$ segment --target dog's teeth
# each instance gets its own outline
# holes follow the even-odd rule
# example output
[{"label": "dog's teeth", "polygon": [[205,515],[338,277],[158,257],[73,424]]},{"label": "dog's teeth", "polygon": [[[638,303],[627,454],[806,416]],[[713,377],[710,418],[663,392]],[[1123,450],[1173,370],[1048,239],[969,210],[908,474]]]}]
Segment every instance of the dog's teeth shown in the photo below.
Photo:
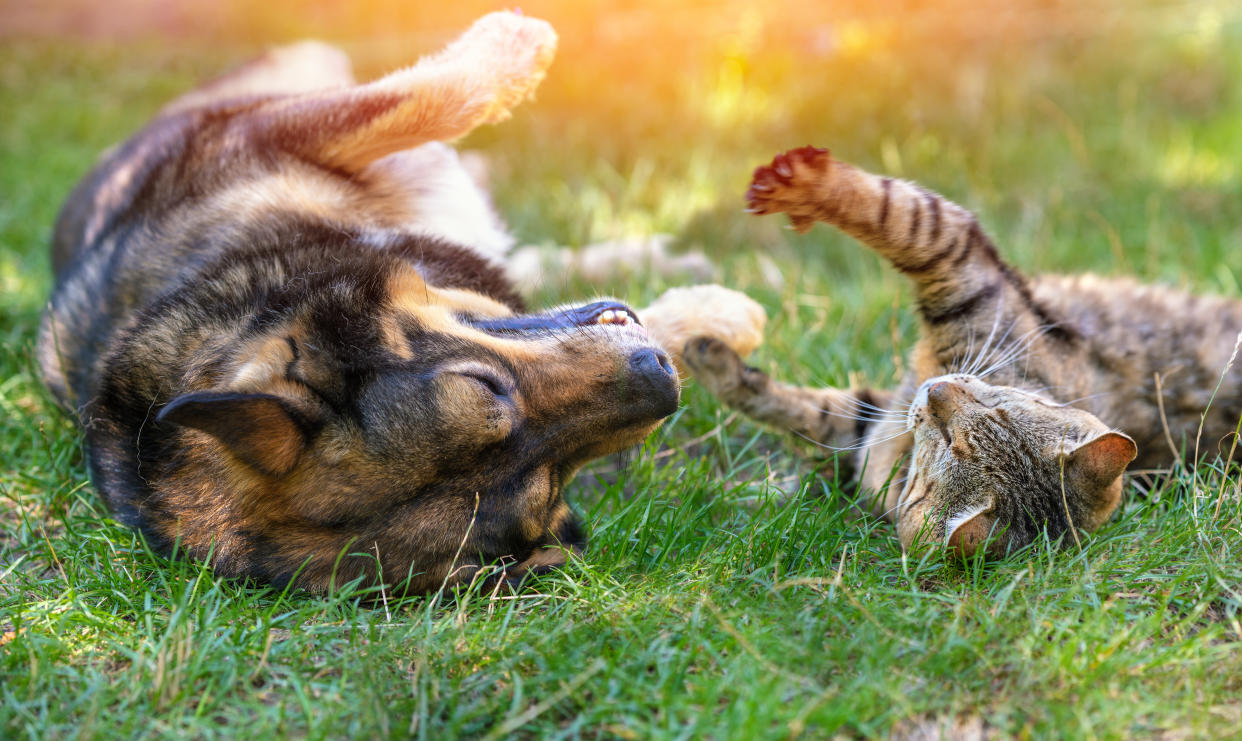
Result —
[{"label": "dog's teeth", "polygon": [[610,324],[624,326],[629,325],[632,321],[629,313],[623,310],[614,310],[610,309],[603,312],[597,317],[596,323],[601,324]]}]

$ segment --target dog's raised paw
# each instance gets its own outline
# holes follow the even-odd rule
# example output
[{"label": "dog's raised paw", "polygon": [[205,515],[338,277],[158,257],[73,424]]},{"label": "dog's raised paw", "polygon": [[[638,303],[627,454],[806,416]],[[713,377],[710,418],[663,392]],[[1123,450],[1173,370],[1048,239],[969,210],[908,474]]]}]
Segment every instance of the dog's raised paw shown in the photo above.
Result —
[{"label": "dog's raised paw", "polygon": [[552,26],[544,21],[514,12],[493,12],[479,19],[456,41],[447,48],[439,60],[468,65],[479,72],[471,76],[495,98],[486,118],[487,123],[495,123],[506,118],[510,109],[532,94],[542,80],[555,55],[558,38]]}]

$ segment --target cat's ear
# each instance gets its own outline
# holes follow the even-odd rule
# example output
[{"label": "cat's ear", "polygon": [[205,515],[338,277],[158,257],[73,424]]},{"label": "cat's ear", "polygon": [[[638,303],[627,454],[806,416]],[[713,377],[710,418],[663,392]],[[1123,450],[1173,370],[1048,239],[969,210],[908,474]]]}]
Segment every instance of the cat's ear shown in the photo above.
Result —
[{"label": "cat's ear", "polygon": [[1082,490],[1092,491],[1110,486],[1137,455],[1137,446],[1131,438],[1119,432],[1107,432],[1079,446],[1066,456],[1065,463],[1066,476]]},{"label": "cat's ear", "polygon": [[315,418],[294,401],[270,394],[205,391],[185,394],[175,398],[157,415],[157,422],[170,423],[203,431],[213,436],[241,461],[264,474],[278,476],[289,473],[309,446],[319,425]]},{"label": "cat's ear", "polygon": [[1065,456],[1064,463],[1065,478],[1079,494],[1085,507],[1086,521],[1075,524],[1091,532],[1103,524],[1112,514],[1120,503],[1122,494],[1122,473],[1126,467],[1137,455],[1137,447],[1132,439],[1122,433],[1108,432],[1080,446]]},{"label": "cat's ear", "polygon": [[991,501],[980,507],[968,510],[950,517],[946,524],[946,543],[949,549],[965,557],[971,557],[995,530],[997,522],[993,512],[993,505]]}]

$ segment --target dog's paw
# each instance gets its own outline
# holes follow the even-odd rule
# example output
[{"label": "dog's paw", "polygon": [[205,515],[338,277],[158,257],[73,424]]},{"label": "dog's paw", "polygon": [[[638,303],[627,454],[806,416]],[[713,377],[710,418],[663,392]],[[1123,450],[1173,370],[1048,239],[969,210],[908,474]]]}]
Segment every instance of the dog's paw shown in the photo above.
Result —
[{"label": "dog's paw", "polygon": [[800,233],[807,231],[818,217],[821,210],[821,196],[820,187],[826,178],[832,162],[828,149],[806,146],[777,155],[771,164],[758,167],[753,174],[751,184],[745,195],[749,211],[758,214],[785,212],[789,217],[793,228]]},{"label": "dog's paw", "polygon": [[712,337],[696,337],[687,341],[682,349],[682,357],[692,377],[715,395],[727,402],[740,393],[756,393],[761,391],[767,380],[766,374],[753,367],[747,366],[739,355],[723,341]]},{"label": "dog's paw", "polygon": [[493,98],[486,122],[494,123],[507,117],[509,109],[531,95],[542,80],[555,55],[558,37],[551,25],[544,21],[512,12],[493,12],[477,20],[437,61],[463,65],[472,71],[471,78],[482,88],[480,92]]}]

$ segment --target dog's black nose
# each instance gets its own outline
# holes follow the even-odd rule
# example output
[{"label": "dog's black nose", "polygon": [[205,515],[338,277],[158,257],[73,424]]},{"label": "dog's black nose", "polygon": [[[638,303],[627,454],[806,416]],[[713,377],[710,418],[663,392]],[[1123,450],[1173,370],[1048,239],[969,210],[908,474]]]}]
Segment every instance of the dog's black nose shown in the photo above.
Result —
[{"label": "dog's black nose", "polygon": [[637,374],[661,380],[668,376],[675,375],[676,371],[669,357],[665,352],[652,348],[644,348],[631,355],[629,361],[631,367]]},{"label": "dog's black nose", "polygon": [[634,387],[634,400],[641,412],[662,418],[676,411],[679,398],[679,382],[677,372],[668,355],[663,351],[653,348],[643,348],[631,354],[628,361],[630,371],[629,375]]}]

